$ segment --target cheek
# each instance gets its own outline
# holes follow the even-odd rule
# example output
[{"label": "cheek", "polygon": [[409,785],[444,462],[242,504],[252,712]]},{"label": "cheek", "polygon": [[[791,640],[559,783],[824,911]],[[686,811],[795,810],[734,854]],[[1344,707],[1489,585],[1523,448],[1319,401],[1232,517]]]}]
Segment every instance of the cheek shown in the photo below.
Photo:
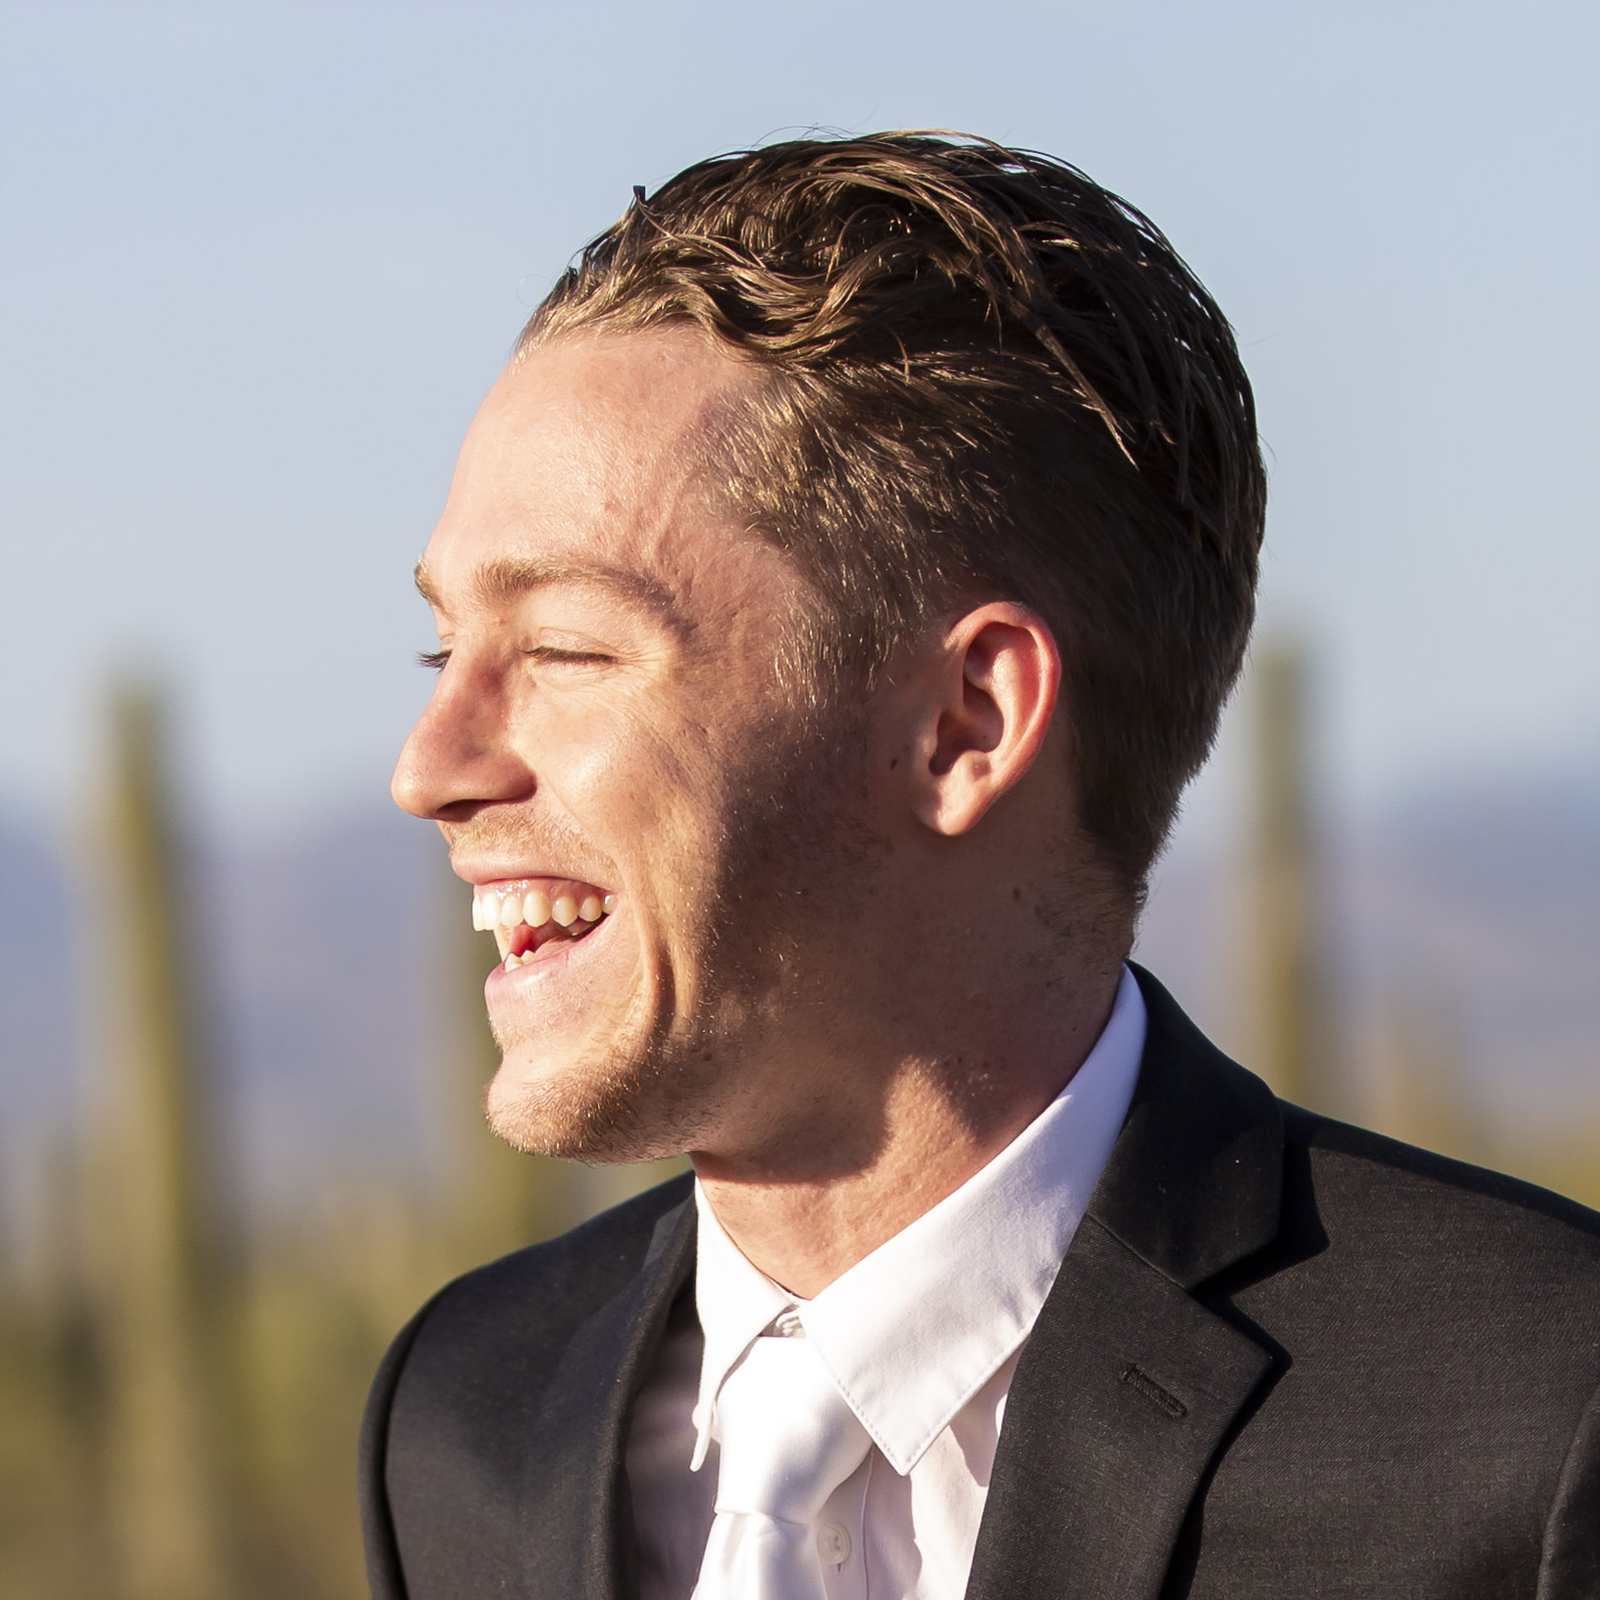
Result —
[{"label": "cheek", "polygon": [[658,708],[644,705],[589,704],[547,709],[528,728],[527,758],[544,790],[591,844],[604,850],[645,880],[681,856],[691,868],[718,836],[718,762],[703,725],[664,717]]}]

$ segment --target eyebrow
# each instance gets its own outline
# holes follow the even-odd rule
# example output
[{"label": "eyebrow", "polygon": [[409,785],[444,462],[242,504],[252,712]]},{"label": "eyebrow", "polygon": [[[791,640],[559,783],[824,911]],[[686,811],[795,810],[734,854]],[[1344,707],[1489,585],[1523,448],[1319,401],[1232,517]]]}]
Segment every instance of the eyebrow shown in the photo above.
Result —
[{"label": "eyebrow", "polygon": [[[577,584],[601,589],[637,609],[649,611],[679,632],[685,627],[670,590],[661,581],[637,571],[590,560],[537,557],[499,557],[484,563],[474,571],[467,587],[472,604],[488,610],[536,590],[563,584]],[[447,617],[451,614],[439,587],[423,561],[417,561],[413,575],[418,592],[435,611]]]}]

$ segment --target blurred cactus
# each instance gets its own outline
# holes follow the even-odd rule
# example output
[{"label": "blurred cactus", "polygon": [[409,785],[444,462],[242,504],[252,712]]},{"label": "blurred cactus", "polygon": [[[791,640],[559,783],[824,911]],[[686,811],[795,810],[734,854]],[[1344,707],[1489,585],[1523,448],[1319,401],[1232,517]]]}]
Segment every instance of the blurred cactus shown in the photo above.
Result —
[{"label": "blurred cactus", "polygon": [[1259,645],[1252,657],[1251,695],[1254,714],[1251,791],[1244,884],[1248,902],[1241,975],[1250,1046],[1248,1061],[1287,1099],[1327,1111],[1330,1020],[1322,958],[1322,887],[1318,881],[1308,766],[1308,673],[1305,651],[1295,644]]},{"label": "blurred cactus", "polygon": [[116,1516],[117,1589],[133,1600],[210,1600],[229,1591],[219,1498],[226,1490],[217,1434],[221,1422],[215,1282],[218,1269],[215,1193],[208,1166],[213,1146],[207,1087],[194,1047],[193,976],[183,941],[184,926],[162,707],[153,689],[120,683],[111,696],[98,858],[92,881],[95,979],[106,1006],[97,1080],[104,1084],[114,1120],[103,1124],[105,1182],[89,1218],[104,1275],[105,1312],[100,1329],[108,1376],[108,1467]]}]

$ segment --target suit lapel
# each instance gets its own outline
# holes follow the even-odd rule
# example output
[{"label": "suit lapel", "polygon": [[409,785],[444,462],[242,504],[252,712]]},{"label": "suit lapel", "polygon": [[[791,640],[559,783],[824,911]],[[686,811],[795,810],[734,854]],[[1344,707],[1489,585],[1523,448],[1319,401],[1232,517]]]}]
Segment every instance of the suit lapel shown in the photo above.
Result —
[{"label": "suit lapel", "polygon": [[1223,1439],[1274,1363],[1270,1352],[1205,1307],[1190,1291],[1269,1243],[1277,1231],[1281,1192],[1282,1130],[1275,1100],[1264,1084],[1219,1055],[1150,975],[1136,967],[1149,1022],[1138,1087],[1116,1146],[1018,1365],[1009,1395],[967,1600],[1073,1594],[1104,1600],[1156,1600],[1186,1513]]},{"label": "suit lapel", "polygon": [[523,1545],[529,1597],[561,1596],[565,1600],[618,1600],[632,1592],[634,1551],[623,1469],[626,1426],[631,1404],[659,1344],[673,1304],[690,1279],[695,1232],[693,1203],[687,1198],[659,1217],[642,1265],[623,1290],[585,1322],[570,1341],[548,1383],[530,1431],[522,1491]]}]

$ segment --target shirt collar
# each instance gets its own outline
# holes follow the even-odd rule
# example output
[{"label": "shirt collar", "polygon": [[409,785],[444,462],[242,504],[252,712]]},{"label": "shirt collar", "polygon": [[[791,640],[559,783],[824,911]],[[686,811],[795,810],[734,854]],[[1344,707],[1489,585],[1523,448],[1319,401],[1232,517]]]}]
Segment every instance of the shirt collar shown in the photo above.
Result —
[{"label": "shirt collar", "polygon": [[697,1178],[694,1187],[697,1222],[695,1294],[697,1312],[704,1339],[699,1390],[693,1417],[696,1435],[690,1470],[699,1471],[711,1442],[716,1398],[726,1377],[750,1345],[779,1314],[796,1305],[798,1301],[745,1257],[721,1226]]},{"label": "shirt collar", "polygon": [[1056,1099],[977,1174],[806,1302],[791,1295],[748,1261],[723,1230],[697,1182],[695,1192],[698,1218],[696,1304],[705,1339],[691,1467],[699,1469],[710,1441],[715,1401],[724,1379],[753,1340],[783,1312],[796,1307],[803,1330],[859,1420],[897,1473],[908,1473],[943,1429],[1027,1339],[1113,1146],[1131,1101],[1146,1031],[1145,1008],[1132,972],[1124,965],[1109,1020],[1088,1056]]}]

